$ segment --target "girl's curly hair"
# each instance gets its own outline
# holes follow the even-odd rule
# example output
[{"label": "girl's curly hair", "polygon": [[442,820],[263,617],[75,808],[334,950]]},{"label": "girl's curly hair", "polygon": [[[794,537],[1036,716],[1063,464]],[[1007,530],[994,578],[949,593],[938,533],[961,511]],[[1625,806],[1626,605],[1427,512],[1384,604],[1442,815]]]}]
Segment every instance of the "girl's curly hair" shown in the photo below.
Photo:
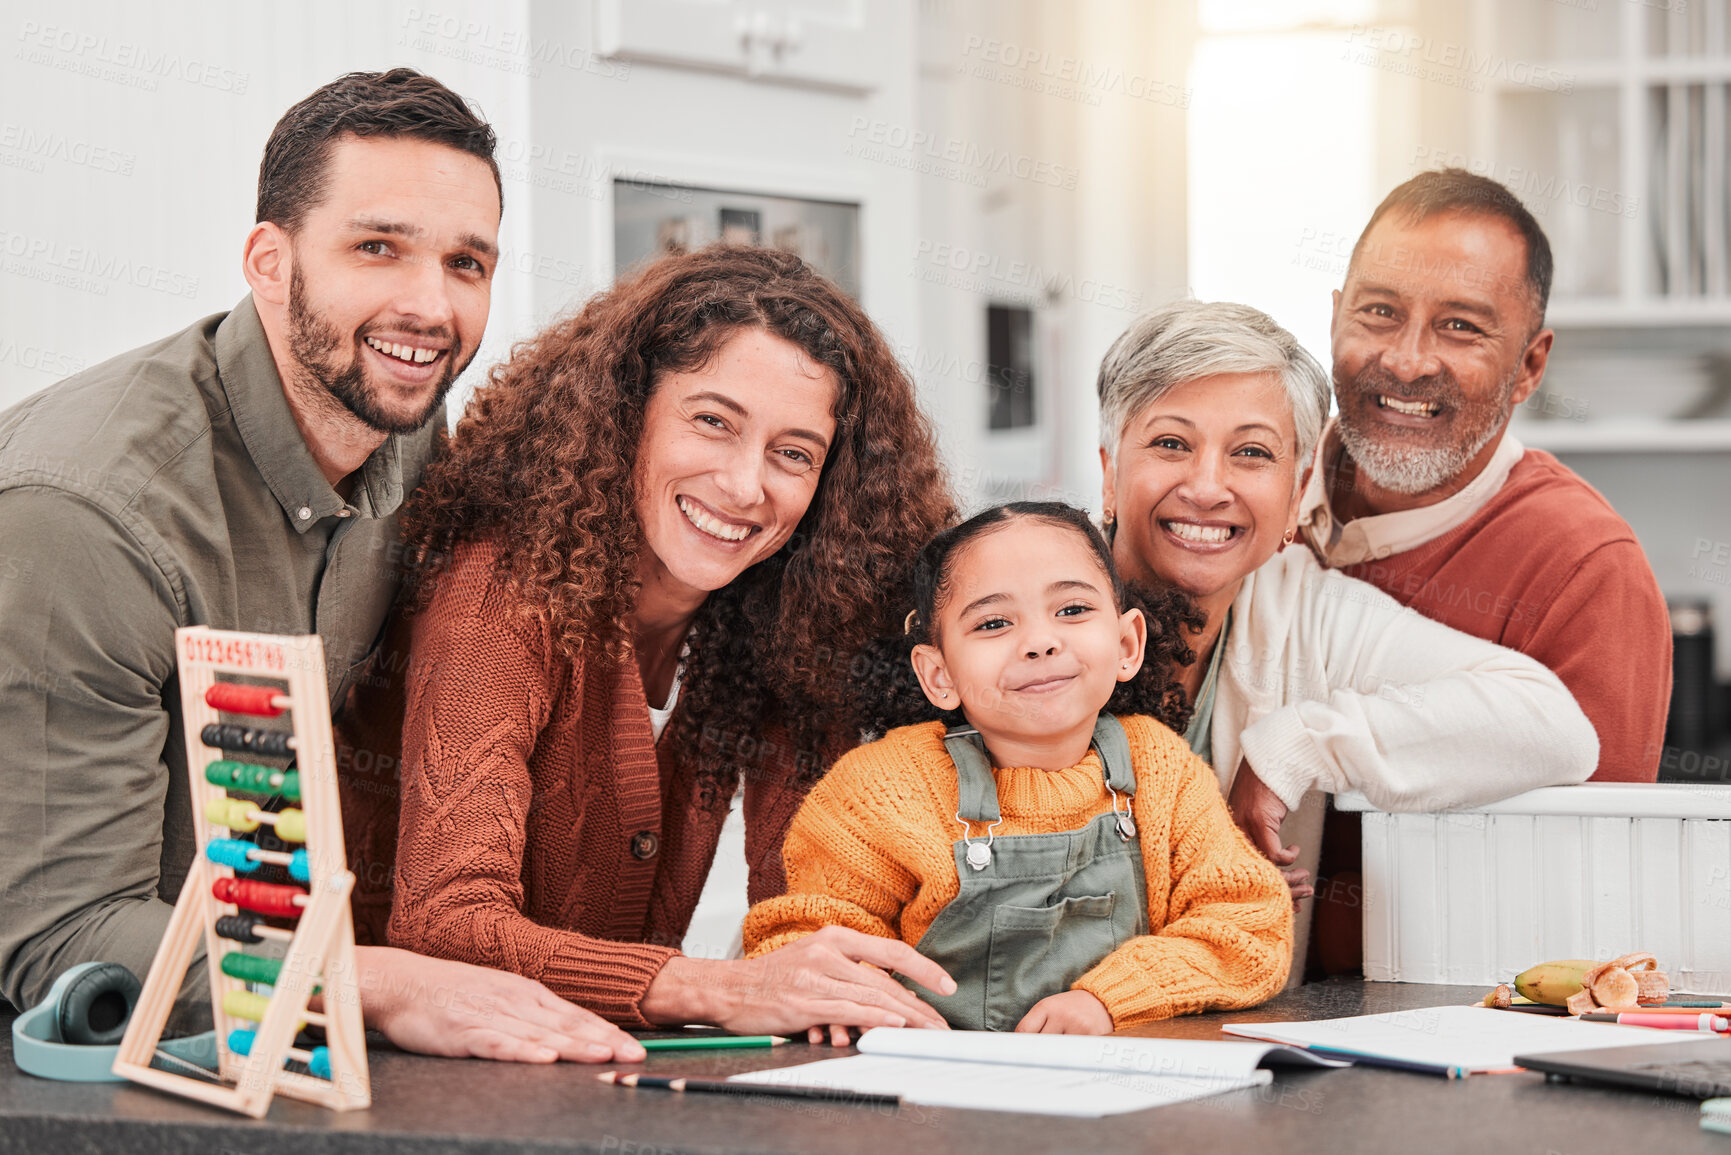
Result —
[{"label": "girl's curly hair", "polygon": [[912,384],[882,335],[859,306],[794,255],[757,247],[717,245],[656,261],[587,302],[579,312],[514,347],[510,361],[493,369],[405,512],[405,538],[417,567],[415,605],[424,605],[456,543],[484,538],[498,542],[503,580],[525,615],[543,622],[567,661],[622,663],[631,659],[641,537],[636,468],[648,397],[667,374],[702,370],[732,335],[754,327],[786,340],[834,374],[836,433],[810,506],[783,548],[709,595],[693,623],[671,738],[712,806],[754,751],[767,752],[766,728],[780,727],[796,753],[802,780],[817,779],[830,757],[859,740],[859,715],[846,675],[861,646],[900,621],[893,608],[906,602],[911,562],[921,543],[956,516],[931,427],[917,407]]},{"label": "girl's curly hair", "polygon": [[913,608],[898,636],[880,638],[856,661],[855,676],[866,731],[875,738],[895,727],[933,720],[952,725],[965,721],[961,709],[941,710],[928,700],[914,675],[910,655],[917,644],[939,645],[936,625],[957,557],[969,542],[1018,520],[1033,519],[1074,531],[1088,543],[1109,580],[1117,612],[1138,607],[1147,621],[1147,639],[1142,666],[1134,677],[1117,685],[1103,712],[1150,715],[1180,734],[1188,724],[1192,708],[1174,675],[1174,670],[1196,659],[1183,635],[1200,631],[1206,620],[1185,594],[1175,589],[1127,585],[1120,576],[1106,540],[1083,511],[1062,502],[1014,502],[991,507],[934,536],[919,553],[913,569]]}]

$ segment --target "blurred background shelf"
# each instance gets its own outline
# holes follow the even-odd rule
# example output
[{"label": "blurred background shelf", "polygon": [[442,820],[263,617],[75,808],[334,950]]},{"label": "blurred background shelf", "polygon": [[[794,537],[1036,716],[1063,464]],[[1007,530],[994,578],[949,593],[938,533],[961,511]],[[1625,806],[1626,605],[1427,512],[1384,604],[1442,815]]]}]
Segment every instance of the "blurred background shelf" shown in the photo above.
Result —
[{"label": "blurred background shelf", "polygon": [[1547,309],[1546,324],[1556,329],[1616,327],[1645,328],[1714,326],[1731,328],[1731,297],[1716,298],[1627,300],[1616,298],[1578,298],[1554,300]]},{"label": "blurred background shelf", "polygon": [[1661,773],[1668,778],[1726,779],[1731,771],[1722,736],[1731,734],[1731,703],[1725,683],[1731,667],[1731,412],[1731,0],[1532,4],[1476,0],[1460,54],[1468,67],[1478,65],[1487,82],[1463,100],[1470,108],[1469,163],[1509,185],[1538,218],[1553,247],[1556,271],[1546,322],[1558,333],[1541,387],[1517,412],[1510,429],[1527,445],[1554,453],[1602,493],[1634,529],[1672,607],[1675,688]]},{"label": "blurred background shelf", "polygon": [[1671,421],[1629,419],[1624,421],[1584,422],[1534,420],[1512,425],[1513,431],[1526,446],[1558,454],[1587,453],[1676,453],[1731,452],[1731,420]]}]

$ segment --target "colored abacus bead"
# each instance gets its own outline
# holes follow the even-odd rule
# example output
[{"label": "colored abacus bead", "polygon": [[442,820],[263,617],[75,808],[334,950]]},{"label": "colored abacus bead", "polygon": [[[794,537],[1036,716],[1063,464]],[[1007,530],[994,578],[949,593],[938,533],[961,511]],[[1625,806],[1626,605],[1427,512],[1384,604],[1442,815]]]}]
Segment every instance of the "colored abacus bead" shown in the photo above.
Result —
[{"label": "colored abacus bead", "polygon": [[244,912],[239,914],[218,916],[213,927],[217,936],[234,941],[249,944],[255,944],[265,941],[291,942],[293,938],[293,932],[266,925],[263,916],[254,913]]},{"label": "colored abacus bead", "polygon": [[289,801],[300,801],[300,788],[298,771],[287,771],[260,765],[226,759],[210,762],[205,769],[205,781],[228,790],[267,795],[280,794]]},{"label": "colored abacus bead", "polygon": [[282,731],[260,729],[225,723],[211,723],[201,728],[200,737],[204,745],[229,751],[235,750],[269,756],[286,757],[294,751],[293,735]]},{"label": "colored abacus bead", "polygon": [[288,808],[276,813],[274,826],[277,836],[285,841],[305,843],[306,839],[306,825],[304,811],[294,808]]},{"label": "colored abacus bead", "polygon": [[285,867],[292,878],[302,882],[310,882],[309,862],[305,848],[296,849],[292,854],[262,850],[255,843],[236,839],[211,839],[206,846],[206,856],[212,861],[245,874],[255,873],[262,865],[271,864]]},{"label": "colored abacus bead", "polygon": [[[291,1058],[304,1062],[315,1077],[329,1080],[331,1076],[328,1047],[318,1046],[308,1052],[295,1048],[290,1048],[288,1053]],[[236,1028],[228,1037],[228,1046],[231,1051],[242,1056],[249,1056],[256,1037],[256,1031]]]},{"label": "colored abacus bead", "polygon": [[231,990],[224,993],[222,1000],[223,1011],[228,1015],[253,1021],[262,1021],[269,1009],[269,997],[252,992],[243,990]]},{"label": "colored abacus bead", "polygon": [[[231,990],[224,993],[222,1000],[222,1008],[225,1014],[235,1017],[257,1022],[262,1021],[269,1009],[270,997],[245,990]],[[321,1023],[325,1020],[322,1016],[309,1013],[308,1018],[300,1020],[295,1028],[297,1033],[305,1028],[309,1019],[316,1019]]]},{"label": "colored abacus bead", "polygon": [[213,882],[212,891],[217,900],[273,917],[298,917],[307,899],[306,892],[297,887],[281,884],[273,884],[244,879],[222,878]]},{"label": "colored abacus bead", "polygon": [[220,937],[234,941],[250,944],[255,944],[265,940],[257,931],[263,921],[260,915],[249,913],[219,916],[215,921],[214,926],[215,933]]},{"label": "colored abacus bead", "polygon": [[211,799],[206,803],[205,816],[208,821],[241,832],[252,832],[262,824],[273,827],[277,837],[286,842],[304,842],[306,838],[306,825],[304,812],[296,808],[288,808],[274,813],[262,811],[255,803],[241,799],[221,797]]},{"label": "colored abacus bead", "polygon": [[219,711],[265,717],[278,717],[290,704],[290,700],[275,687],[220,682],[211,686],[204,694],[206,703]]},{"label": "colored abacus bead", "polygon": [[225,797],[213,798],[206,804],[205,818],[212,823],[234,831],[249,832],[257,829],[260,824],[256,805],[249,801]]},{"label": "colored abacus bead", "polygon": [[[221,957],[220,968],[224,974],[244,982],[277,986],[283,964],[281,959],[268,958],[237,951],[228,951]],[[313,988],[314,994],[322,990],[322,984],[315,984]]]},{"label": "colored abacus bead", "polygon": [[206,855],[211,861],[231,868],[242,873],[252,873],[259,869],[264,863],[251,857],[255,849],[254,844],[242,840],[232,839],[211,839],[206,845]]},{"label": "colored abacus bead", "polygon": [[224,954],[219,967],[225,975],[246,982],[276,985],[282,966],[281,960],[252,955],[238,951],[231,951]]}]

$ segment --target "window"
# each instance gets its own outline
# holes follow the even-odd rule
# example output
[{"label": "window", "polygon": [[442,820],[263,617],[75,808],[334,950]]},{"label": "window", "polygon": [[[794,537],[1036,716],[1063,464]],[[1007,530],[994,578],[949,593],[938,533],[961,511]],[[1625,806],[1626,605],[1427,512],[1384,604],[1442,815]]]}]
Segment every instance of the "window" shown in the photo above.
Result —
[{"label": "window", "polygon": [[995,431],[1028,428],[1036,423],[1033,324],[1033,311],[1025,306],[988,305],[987,313],[988,429]]}]

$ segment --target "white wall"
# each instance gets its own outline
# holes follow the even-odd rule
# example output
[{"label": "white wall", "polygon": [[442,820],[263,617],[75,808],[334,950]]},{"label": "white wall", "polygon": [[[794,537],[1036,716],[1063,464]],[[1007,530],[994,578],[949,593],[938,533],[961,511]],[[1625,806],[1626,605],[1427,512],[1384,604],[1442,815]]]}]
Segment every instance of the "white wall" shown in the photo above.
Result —
[{"label": "white wall", "polygon": [[[944,165],[922,175],[919,243],[904,257],[904,277],[917,289],[924,338],[908,357],[941,430],[965,502],[1023,498],[1064,500],[1098,510],[1100,493],[1095,375],[1103,353],[1142,309],[1188,293],[1184,148],[1189,91],[1187,73],[1194,23],[1189,0],[1095,0],[1086,4],[1054,4],[1028,0],[929,0],[921,6],[920,65],[922,127],[945,147],[962,156],[1013,156],[1015,167]],[[993,301],[1036,308],[1038,428],[1030,433],[987,433],[985,309]]]},{"label": "white wall", "polygon": [[[612,280],[611,193],[614,175],[859,201],[863,203],[863,301],[913,371],[966,501],[1026,494],[1098,503],[1094,373],[1103,350],[1141,308],[1186,292],[1184,143],[1192,14],[1189,0],[1104,0],[1086,5],[971,0],[808,0],[804,12],[868,15],[847,67],[871,77],[871,90],[784,82],[601,52],[598,23],[614,0],[422,0],[251,7],[196,0],[165,16],[111,0],[13,0],[0,31],[13,45],[0,87],[0,408],[72,372],[229,308],[244,294],[239,249],[252,220],[257,164],[270,128],[289,105],[341,72],[406,64],[435,75],[476,104],[498,131],[506,207],[491,318],[480,356],[452,397],[453,420],[473,385],[510,345]],[[1033,302],[1039,310],[1041,425],[1033,434],[987,436],[984,311],[990,301]],[[722,0],[686,11],[792,11],[786,0]],[[685,31],[676,19],[650,32],[676,41]],[[682,0],[625,0],[673,9]]]},{"label": "white wall", "polygon": [[[405,48],[415,6],[399,3],[354,4],[323,0],[294,5],[179,4],[168,17],[150,6],[90,0],[75,3],[9,0],[0,30],[8,45],[0,75],[0,365],[0,407],[6,407],[70,372],[185,327],[202,316],[229,309],[247,291],[239,270],[240,247],[253,220],[257,168],[268,131],[291,104],[342,72],[409,64],[431,72],[480,106],[502,133],[526,131],[527,105],[523,79],[509,71]],[[523,278],[506,274],[495,287],[490,338],[520,326],[528,306]],[[521,21],[528,0],[482,5],[452,1],[441,7],[476,20]],[[507,246],[522,215],[506,212]]]},{"label": "white wall", "polygon": [[487,341],[453,398],[453,418],[486,365],[506,356],[510,344],[611,279],[610,196],[614,170],[770,191],[817,193],[866,202],[864,303],[900,345],[917,343],[918,313],[896,258],[914,248],[917,178],[904,169],[849,157],[860,121],[913,124],[912,4],[906,0],[871,0],[875,41],[900,50],[881,53],[880,84],[868,97],[604,57],[595,50],[596,6],[542,0],[315,3],[291,6],[177,5],[171,17],[124,2],[15,0],[0,30],[13,44],[0,81],[0,327],[0,409],[72,372],[229,308],[247,291],[238,269],[242,241],[253,220],[257,167],[269,129],[291,104],[342,72],[406,64],[436,76],[479,107],[498,132],[506,208]]}]

